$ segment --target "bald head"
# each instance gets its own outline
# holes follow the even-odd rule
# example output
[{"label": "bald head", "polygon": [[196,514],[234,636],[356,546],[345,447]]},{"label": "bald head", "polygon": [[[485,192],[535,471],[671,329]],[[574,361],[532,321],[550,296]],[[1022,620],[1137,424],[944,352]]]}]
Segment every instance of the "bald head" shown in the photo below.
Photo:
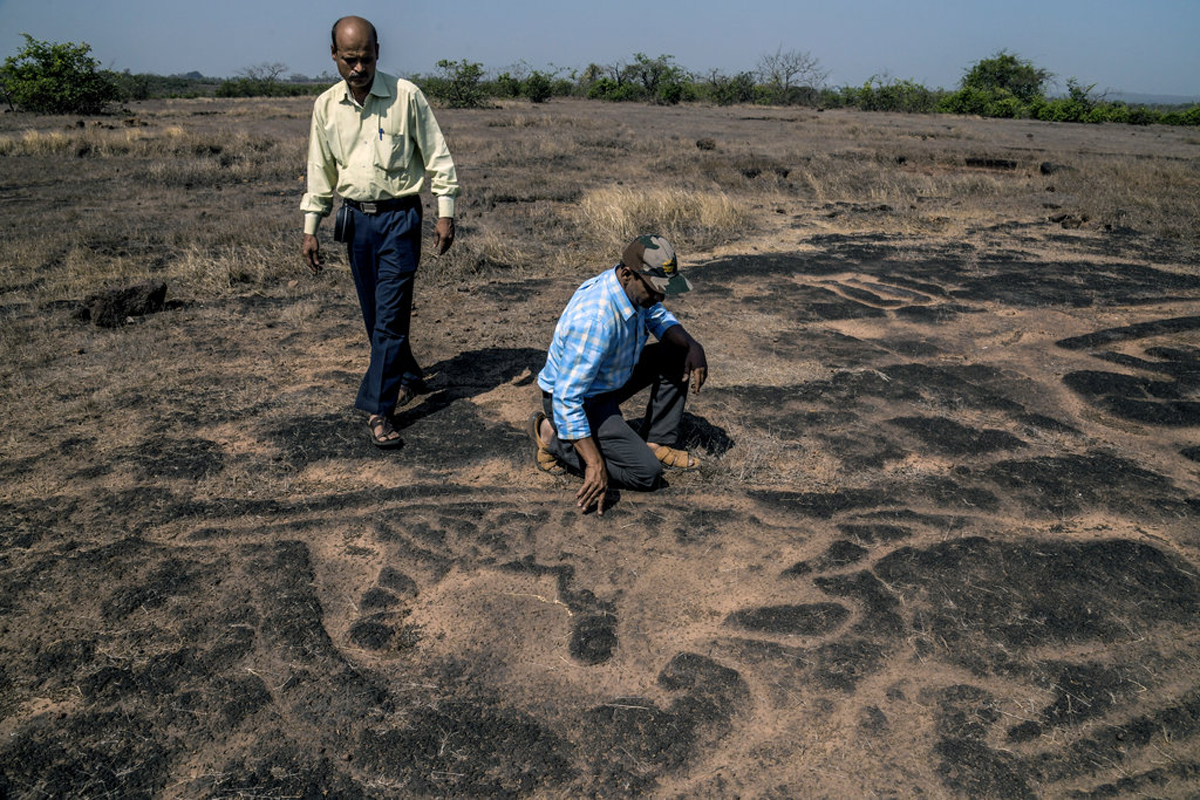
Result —
[{"label": "bald head", "polygon": [[366,36],[371,45],[378,45],[378,39],[376,30],[372,23],[365,19],[357,16],[347,16],[336,20],[331,30],[331,41],[333,48],[337,50],[339,34],[356,39],[362,36]]},{"label": "bald head", "polygon": [[340,75],[346,82],[351,92],[359,103],[364,102],[374,80],[379,49],[375,28],[371,23],[361,17],[350,16],[337,20],[332,29],[331,53]]}]

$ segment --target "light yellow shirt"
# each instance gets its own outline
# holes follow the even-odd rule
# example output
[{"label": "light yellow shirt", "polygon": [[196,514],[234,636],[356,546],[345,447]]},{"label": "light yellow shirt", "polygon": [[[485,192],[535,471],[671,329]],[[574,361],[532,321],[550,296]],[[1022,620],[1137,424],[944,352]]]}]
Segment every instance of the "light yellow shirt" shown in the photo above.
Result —
[{"label": "light yellow shirt", "polygon": [[314,102],[307,163],[307,191],[301,200],[301,210],[305,212],[304,233],[315,234],[320,222],[332,210],[334,190],[344,198],[362,201],[390,199],[420,193],[426,172],[430,174],[431,189],[438,202],[438,217],[454,217],[455,199],[460,193],[453,161],[428,102],[415,84],[377,71],[364,105],[357,104],[344,80],[324,92]]}]

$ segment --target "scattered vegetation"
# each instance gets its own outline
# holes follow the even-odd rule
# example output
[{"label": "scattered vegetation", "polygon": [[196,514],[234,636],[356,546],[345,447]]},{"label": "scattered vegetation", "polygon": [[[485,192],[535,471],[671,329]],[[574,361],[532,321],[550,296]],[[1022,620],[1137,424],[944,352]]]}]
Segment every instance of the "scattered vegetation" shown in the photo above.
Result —
[{"label": "scattered vegetation", "polygon": [[763,84],[763,98],[776,105],[814,105],[820,86],[824,85],[829,73],[821,67],[819,60],[810,53],[792,50],[783,53],[781,45],[774,53],[765,54],[760,58],[758,73]]},{"label": "scattered vegetation", "polygon": [[421,82],[427,95],[452,108],[479,108],[487,105],[489,93],[482,84],[484,73],[481,63],[465,60],[457,61],[442,59],[437,64],[439,74],[425,79]]},{"label": "scattered vegetation", "polygon": [[[1012,141],[1002,146],[1006,129],[981,120],[933,124],[930,117],[870,117],[840,112],[796,118],[796,111],[765,110],[761,123],[779,135],[730,138],[696,133],[727,125],[741,113],[696,106],[673,127],[642,136],[632,120],[654,111],[577,100],[550,107],[529,104],[443,119],[456,152],[470,153],[469,197],[464,197],[460,240],[452,251],[423,273],[430,279],[452,281],[499,274],[519,274],[535,264],[591,264],[606,260],[637,231],[655,229],[673,238],[684,252],[698,252],[754,235],[782,213],[842,231],[879,231],[954,237],[997,218],[1043,221],[1053,214],[1086,220],[1087,227],[1143,231],[1194,245],[1198,240],[1193,221],[1200,212],[1200,172],[1193,158],[1081,154],[1045,138],[1050,129],[1013,128]],[[41,304],[60,302],[118,281],[157,277],[170,280],[173,290],[201,295],[266,287],[296,270],[294,219],[302,183],[307,117],[305,99],[270,100],[271,128],[263,129],[266,101],[224,100],[154,101],[133,118],[61,121],[7,114],[0,129],[0,161],[11,182],[34,173],[67,188],[53,204],[35,203],[40,222],[33,237],[15,211],[0,229],[8,245],[0,289]],[[1028,155],[1027,131],[1037,136],[1038,159],[1011,171],[968,168],[965,160],[986,151],[999,157]],[[82,223],[76,209],[93,205],[96,194],[121,199],[95,226]],[[1037,172],[1041,159],[1071,166],[1046,177]],[[870,87],[877,92],[898,84],[880,81]],[[613,161],[620,159],[620,183],[614,182]],[[530,172],[528,163],[546,164],[548,169]]]},{"label": "scattered vegetation", "polygon": [[[1189,125],[1200,125],[1200,105],[1155,107],[1108,100],[1072,76],[1066,82],[1066,96],[1047,96],[1052,73],[1005,49],[968,67],[955,91],[927,87],[912,80],[877,74],[860,85],[828,86],[829,71],[808,51],[782,49],[760,55],[756,70],[727,75],[715,69],[703,74],[692,73],[666,54],[652,57],[642,52],[606,65],[593,63],[581,71],[550,67],[542,71],[522,62],[490,75],[481,63],[468,60],[438,60],[435,74],[410,76],[434,101],[452,108],[486,108],[493,99],[523,98],[540,105],[556,97],[579,97],[610,102],[644,102],[665,105],[696,101],[716,105],[751,104],[914,113],[942,113],[1064,122]],[[234,79],[211,79],[197,73],[171,77],[101,71],[87,44],[53,44],[26,37],[26,48],[6,60],[0,79],[10,103],[27,110],[49,113],[101,113],[111,102],[167,97],[285,97],[318,94],[337,79],[327,74],[314,78],[293,74],[284,79],[285,63],[264,63],[242,69]]]},{"label": "scattered vegetation", "polygon": [[6,58],[0,70],[0,81],[10,102],[24,110],[41,113],[60,114],[76,113],[89,114],[99,113],[109,103],[118,99],[120,90],[109,73],[99,69],[99,62],[90,55],[91,48],[87,43],[52,43],[38,40],[23,33],[26,44],[17,54]]},{"label": "scattered vegetation", "polygon": [[303,76],[296,76],[294,80],[283,81],[283,75],[287,70],[287,65],[279,62],[261,64],[243,69],[238,78],[222,81],[215,91],[216,97],[275,97],[313,95],[318,94],[328,87],[333,81],[310,81]]}]

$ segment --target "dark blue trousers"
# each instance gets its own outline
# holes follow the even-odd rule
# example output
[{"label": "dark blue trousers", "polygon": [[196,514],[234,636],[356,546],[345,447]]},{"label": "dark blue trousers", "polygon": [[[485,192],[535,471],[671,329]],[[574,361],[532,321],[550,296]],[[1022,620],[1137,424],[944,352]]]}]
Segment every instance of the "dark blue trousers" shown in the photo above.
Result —
[{"label": "dark blue trousers", "polygon": [[415,274],[420,260],[422,211],[419,198],[414,197],[412,203],[398,209],[374,214],[353,210],[353,238],[347,245],[350,264],[370,345],[370,363],[360,385],[355,407],[373,414],[391,414],[394,410],[402,384],[421,385],[421,371],[411,351],[409,332]]}]

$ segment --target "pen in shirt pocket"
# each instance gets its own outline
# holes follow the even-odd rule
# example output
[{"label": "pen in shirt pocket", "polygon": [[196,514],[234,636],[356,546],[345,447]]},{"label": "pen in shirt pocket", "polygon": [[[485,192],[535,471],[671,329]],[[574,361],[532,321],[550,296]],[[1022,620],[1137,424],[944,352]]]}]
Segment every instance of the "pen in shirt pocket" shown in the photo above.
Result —
[{"label": "pen in shirt pocket", "polygon": [[384,132],[381,126],[379,129],[379,140],[382,141],[383,139],[383,134]]}]

